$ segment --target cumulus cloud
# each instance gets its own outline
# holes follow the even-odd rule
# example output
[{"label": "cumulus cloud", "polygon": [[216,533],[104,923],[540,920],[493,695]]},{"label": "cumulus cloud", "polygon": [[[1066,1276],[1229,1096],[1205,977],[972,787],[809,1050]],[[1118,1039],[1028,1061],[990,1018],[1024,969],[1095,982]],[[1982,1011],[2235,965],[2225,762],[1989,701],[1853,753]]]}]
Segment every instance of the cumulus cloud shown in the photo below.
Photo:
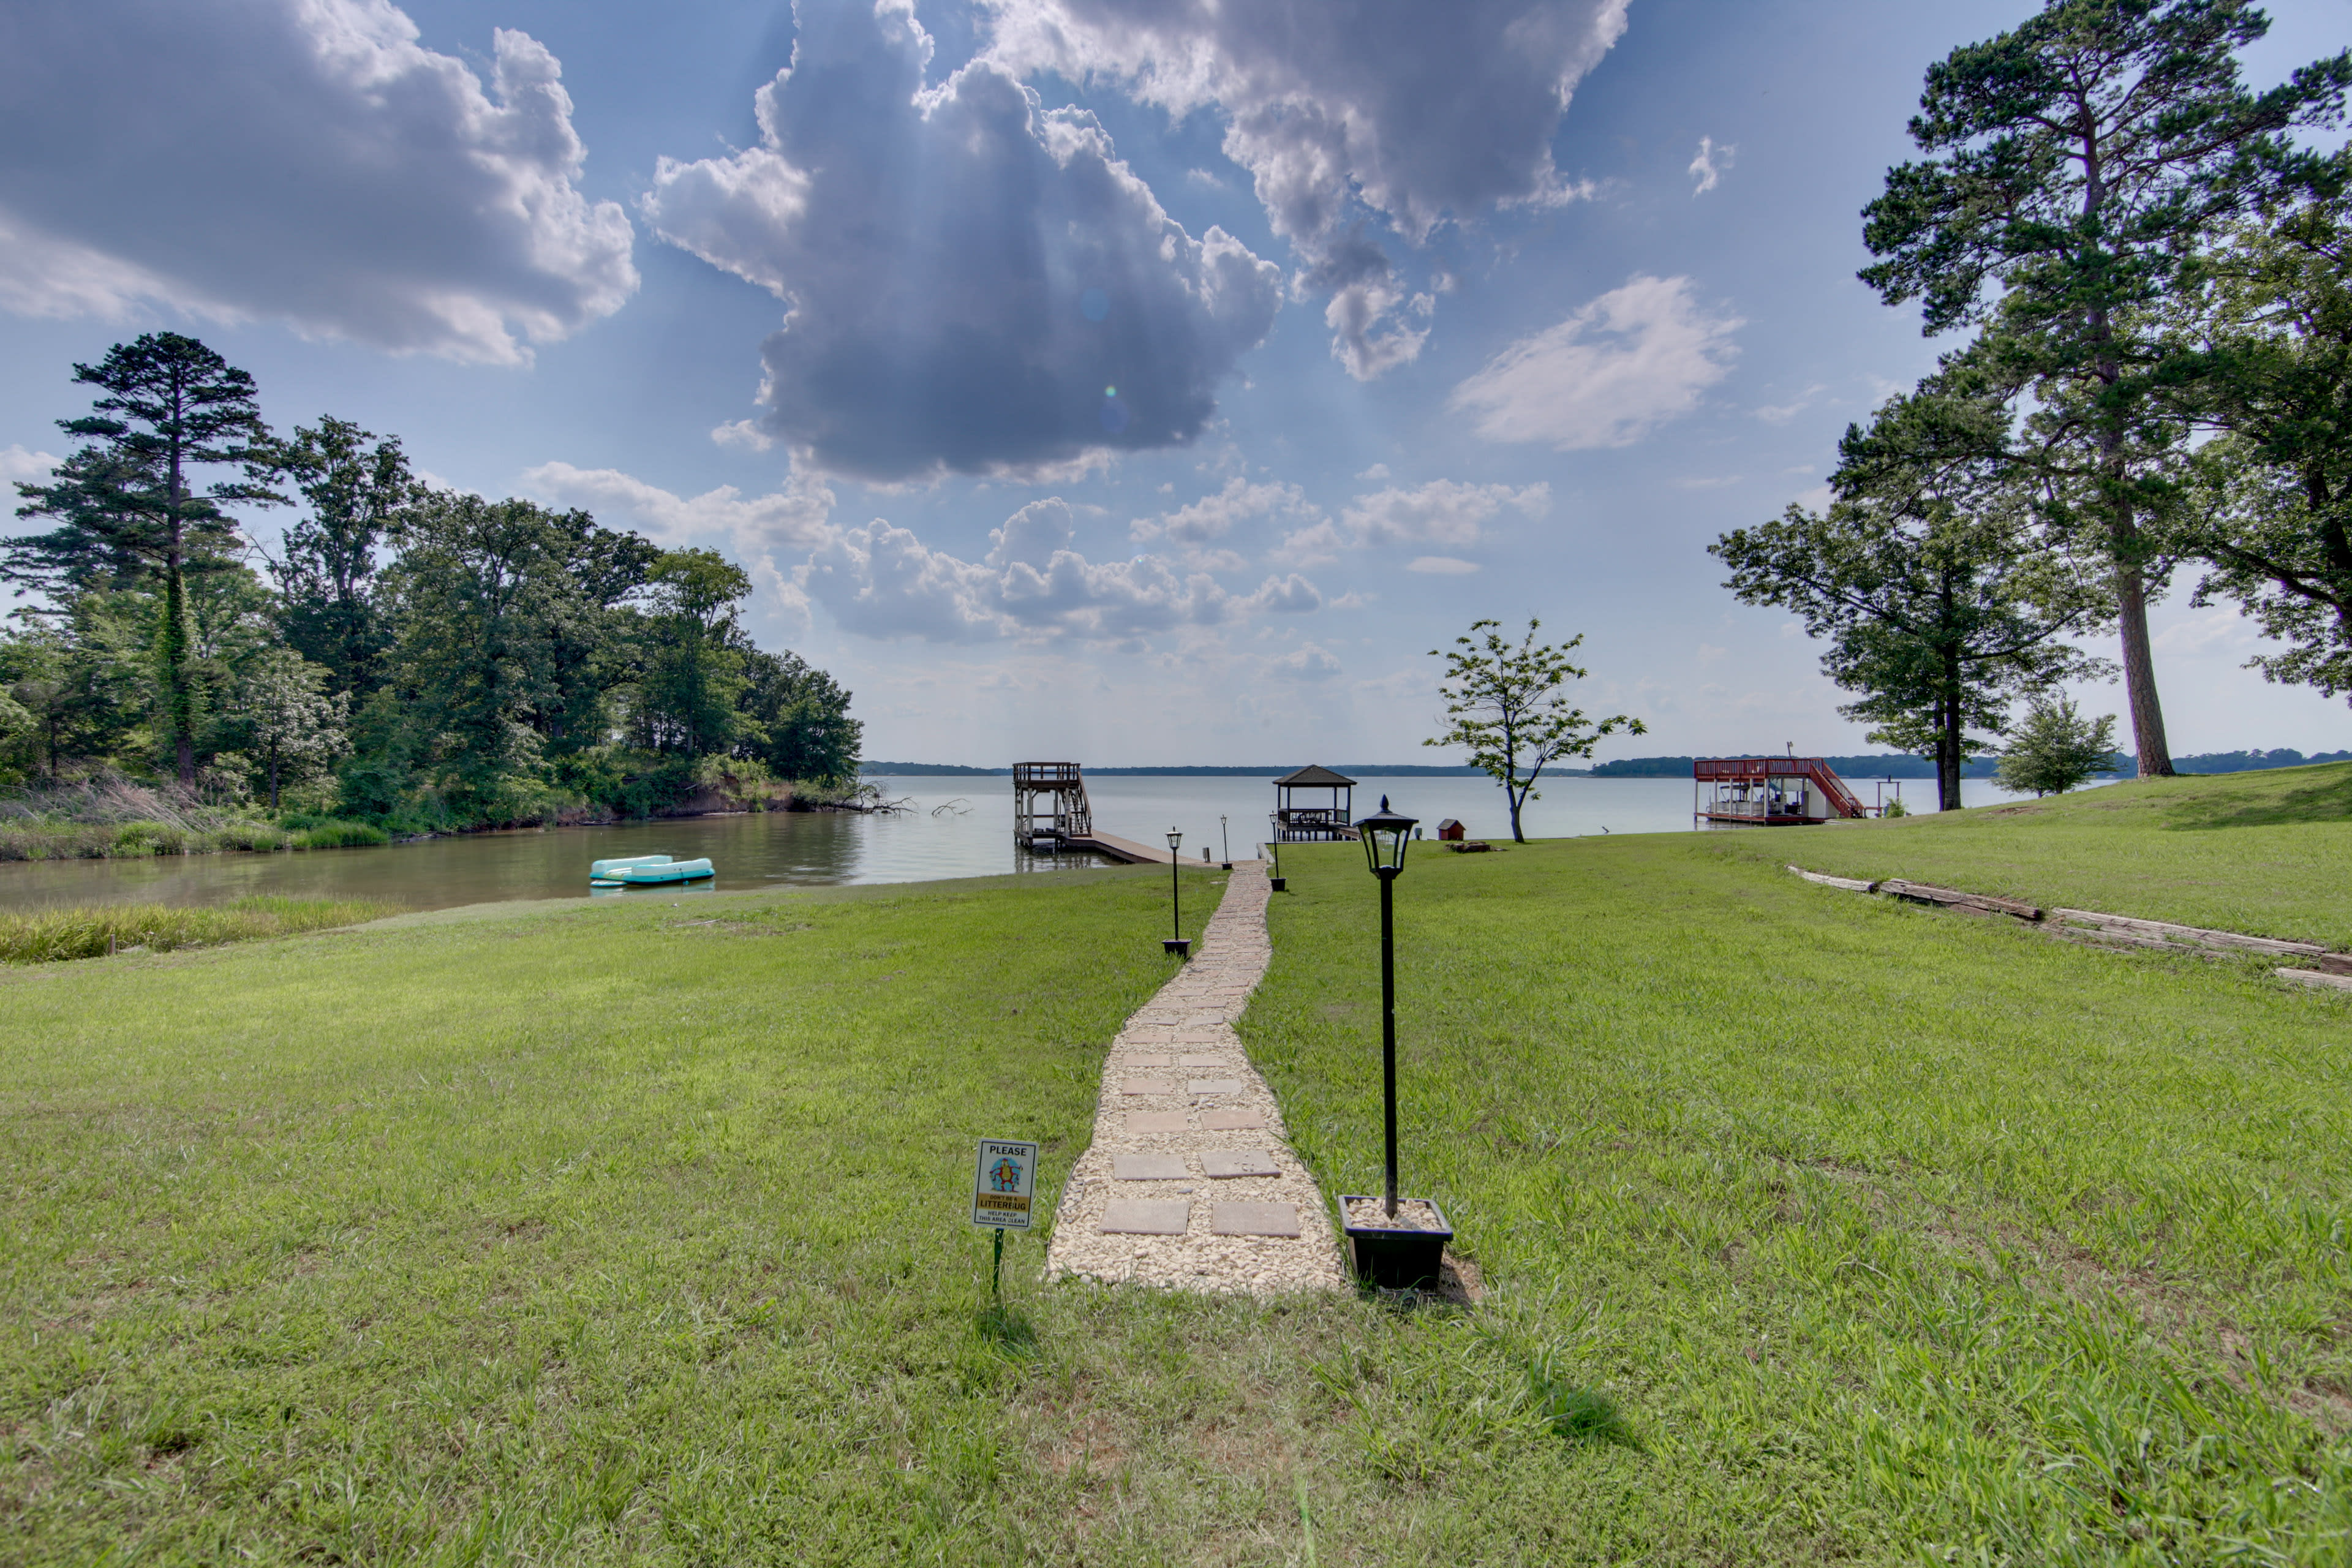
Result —
[{"label": "cumulus cloud", "polygon": [[1416,245],[1445,220],[1466,221],[1495,206],[1561,204],[1591,192],[1556,170],[1550,146],[1573,89],[1624,31],[1626,0],[1453,0],[1447,5],[1401,5],[1375,0],[981,0],[992,17],[991,54],[1019,73],[1050,69],[1073,79],[1108,77],[1178,119],[1213,104],[1226,116],[1223,152],[1250,174],[1275,230],[1293,243],[1307,264],[1301,285],[1329,295],[1334,354],[1361,380],[1417,356],[1434,293],[1402,285],[1388,254],[1365,234],[1365,219],[1375,216]]},{"label": "cumulus cloud", "polygon": [[1318,511],[1298,486],[1278,482],[1253,483],[1234,476],[1218,491],[1153,520],[1137,520],[1129,531],[1139,542],[1164,537],[1181,543],[1204,544],[1225,536],[1238,523],[1281,515],[1310,515]]},{"label": "cumulus cloud", "polygon": [[1265,661],[1265,668],[1267,674],[1276,678],[1301,681],[1322,681],[1337,676],[1342,668],[1339,660],[1320,646],[1310,642],[1286,653]]},{"label": "cumulus cloud", "polygon": [[1686,171],[1694,180],[1694,197],[1716,189],[1722,174],[1730,169],[1737,149],[1728,143],[1717,147],[1709,137],[1702,136],[1697,153]]},{"label": "cumulus cloud", "polygon": [[31,450],[19,444],[12,444],[0,451],[0,499],[13,504],[15,495],[14,485],[20,482],[39,482],[47,479],[60,459],[50,452]]},{"label": "cumulus cloud", "polygon": [[798,550],[813,546],[830,537],[826,523],[835,498],[828,487],[797,479],[782,489],[748,499],[734,486],[720,486],[692,497],[684,497],[614,468],[583,469],[559,460],[527,469],[521,477],[530,492],[556,503],[591,510],[608,525],[631,525],[659,544],[675,547],[715,537],[726,537],[740,553],[759,557],[779,549]]},{"label": "cumulus cloud", "polygon": [[762,428],[829,470],[887,480],[956,472],[1034,472],[1110,450],[1189,442],[1213,415],[1215,386],[1267,332],[1281,296],[1280,270],[1213,226],[1196,240],[1169,216],[1087,112],[1050,110],[1003,66],[980,59],[926,88],[931,44],[906,0],[802,7],[793,64],[756,94],[760,144],[731,156],[659,163],[642,210],[660,237],[787,302],[784,328],[765,341]]},{"label": "cumulus cloud", "polygon": [[1503,484],[1474,485],[1440,479],[1414,488],[1391,487],[1373,494],[1357,497],[1343,511],[1342,520],[1360,544],[1425,542],[1464,547],[1480,542],[1484,524],[1507,507],[1531,518],[1540,517],[1549,509],[1549,485],[1540,482],[1517,489]]},{"label": "cumulus cloud", "polygon": [[1448,575],[1471,574],[1481,570],[1477,563],[1458,558],[1443,556],[1419,556],[1408,563],[1407,570],[1418,574]]},{"label": "cumulus cloud", "polygon": [[23,0],[0,10],[0,307],[31,315],[118,317],[150,300],[221,318],[282,320],[307,334],[496,363],[526,361],[531,343],[556,340],[619,308],[637,286],[629,222],[616,203],[589,203],[576,185],[585,157],[555,57],[526,33],[496,30],[490,88],[460,60],[420,47],[416,26],[388,0],[246,0],[236,5],[191,5],[183,0]]},{"label": "cumulus cloud", "polygon": [[1622,287],[1601,296],[1550,329],[1511,345],[1454,389],[1453,405],[1475,416],[1478,434],[1497,441],[1541,441],[1561,450],[1628,446],[1658,425],[1696,408],[1701,393],[1725,377],[1736,352],[1730,341],[1741,321],[1708,313],[1693,300],[1689,279],[1636,275]]},{"label": "cumulus cloud", "polygon": [[1186,626],[1213,625],[1252,615],[1301,614],[1321,607],[1320,591],[1298,574],[1267,577],[1251,595],[1232,595],[1205,572],[1181,574],[1163,559],[1145,553],[1127,562],[1093,563],[1074,548],[1072,510],[1057,497],[1025,505],[991,534],[991,548],[982,561],[970,562],[926,545],[916,533],[881,520],[836,532],[814,552],[795,577],[812,600],[827,607],[845,628],[871,637],[957,643],[1001,638],[1127,641]]}]

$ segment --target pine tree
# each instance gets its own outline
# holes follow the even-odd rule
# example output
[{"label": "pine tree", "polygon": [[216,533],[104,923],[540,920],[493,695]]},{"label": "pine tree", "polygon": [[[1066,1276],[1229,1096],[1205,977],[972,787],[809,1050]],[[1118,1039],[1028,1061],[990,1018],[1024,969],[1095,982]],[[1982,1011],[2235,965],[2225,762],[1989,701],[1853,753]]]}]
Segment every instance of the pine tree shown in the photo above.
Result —
[{"label": "pine tree", "polygon": [[[183,785],[193,785],[203,699],[189,612],[187,574],[227,565],[242,542],[222,502],[274,503],[283,500],[264,483],[274,458],[251,377],[195,339],[163,331],[115,346],[97,366],[77,363],[75,380],[101,390],[88,416],[58,422],[65,432],[89,439],[48,486],[24,485],[20,517],[56,517],[63,525],[52,534],[6,540],[0,573],[23,585],[90,587],[102,574],[154,589],[158,601],[152,649],[163,738]],[[238,476],[198,490],[193,470],[206,467],[231,468]]]},{"label": "pine tree", "polygon": [[1860,273],[1891,304],[1921,299],[1928,333],[1975,324],[1989,329],[1979,367],[2030,393],[2044,415],[2028,427],[2035,441],[2012,458],[2039,464],[2060,504],[2051,520],[2096,535],[2112,576],[2137,752],[2142,773],[2171,773],[2147,632],[2148,573],[2160,552],[2142,521],[2168,502],[2167,463],[2177,445],[2152,383],[2166,352],[2152,315],[2200,241],[2263,195],[2321,177],[2324,159],[2294,150],[2284,133],[2294,126],[2333,123],[2352,81],[2352,50],[2298,70],[2286,84],[2257,95],[2240,82],[2236,53],[2264,36],[2268,19],[2246,0],[2050,0],[2042,13],[1989,42],[1964,47],[1930,68],[1911,136],[1929,159],[1889,171],[1884,194],[1865,208],[1864,241],[1881,260]]}]

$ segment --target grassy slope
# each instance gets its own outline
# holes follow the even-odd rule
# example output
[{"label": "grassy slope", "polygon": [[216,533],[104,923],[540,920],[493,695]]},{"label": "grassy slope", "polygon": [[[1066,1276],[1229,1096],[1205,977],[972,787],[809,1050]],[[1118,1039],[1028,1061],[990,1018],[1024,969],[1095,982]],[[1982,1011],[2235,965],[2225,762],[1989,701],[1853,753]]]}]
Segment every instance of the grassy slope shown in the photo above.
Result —
[{"label": "grassy slope", "polygon": [[[1053,1183],[1087,1137],[1104,1042],[1164,977],[1165,874],[1068,874],[848,896],[603,905],[503,919],[429,921],[197,953],[47,966],[0,983],[0,1561],[87,1563],[135,1545],[140,1560],[494,1560],[511,1555],[740,1563],[767,1553],[881,1561],[1020,1535],[1021,1510],[992,1494],[1009,1417],[999,1389],[1013,1362],[973,1326],[985,1249],[957,1206],[977,1134],[1040,1136]],[[1013,1242],[1012,1270],[1034,1276],[1038,1242]]]},{"label": "grassy slope", "polygon": [[[1805,885],[1715,835],[1571,840],[1476,857],[1418,855],[1399,888],[1405,1191],[1437,1196],[1497,1289],[1463,1350],[1407,1377],[1369,1363],[1342,1371],[1394,1492],[1458,1528],[1438,1498],[1475,1504],[1494,1460],[1478,1403],[1505,1395],[1509,1363],[1572,1394],[1562,1425],[1595,1435],[1564,1444],[1545,1520],[1514,1520],[1525,1561],[1910,1561],[1925,1546],[2027,1562],[2216,1561],[2255,1541],[2254,1562],[2340,1563],[2351,1526],[2352,1226],[2352,1004],[2266,980],[2258,968],[2084,951],[2022,930]],[[1286,855],[1296,893],[1275,905],[1276,966],[1244,1024],[1254,1054],[1284,1100],[1294,1137],[1328,1184],[1378,1190],[1377,905],[1351,851]]]},{"label": "grassy slope", "polygon": [[1901,877],[2033,900],[2352,948],[2352,763],[2242,773],[2130,782],[2040,801],[1891,820],[1720,835],[1761,858],[1862,878]]},{"label": "grassy slope", "polygon": [[[0,1561],[82,1563],[125,1541],[145,1560],[1203,1563],[1909,1561],[1934,1542],[2032,1561],[2208,1560],[2242,1537],[2289,1563],[2340,1559],[2347,1505],[2346,999],[2278,988],[2252,966],[2081,952],[2003,927],[1814,888],[1753,858],[1758,834],[1572,841],[1475,858],[1418,853],[1402,888],[1407,1187],[1444,1200],[1495,1292],[1476,1313],[1339,1299],[1269,1307],[1035,1282],[1036,1239],[1009,1247],[1006,1315],[982,1312],[985,1247],[956,1208],[972,1134],[1028,1129],[1049,1142],[1048,1186],[1084,1142],[1103,1041],[1159,978],[1160,873],[1059,876],[813,897],[413,916],[353,933],[19,972],[0,1031]],[[1274,971],[1244,1027],[1328,1184],[1378,1180],[1376,907],[1352,849],[1288,855]]]}]

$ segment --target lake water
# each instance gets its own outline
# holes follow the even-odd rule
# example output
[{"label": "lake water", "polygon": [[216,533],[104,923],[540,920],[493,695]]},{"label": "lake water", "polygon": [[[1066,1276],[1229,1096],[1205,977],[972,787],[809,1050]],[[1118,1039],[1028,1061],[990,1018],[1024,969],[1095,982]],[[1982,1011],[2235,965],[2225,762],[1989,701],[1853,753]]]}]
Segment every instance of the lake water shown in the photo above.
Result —
[{"label": "lake water", "polygon": [[[593,859],[658,853],[712,859],[719,876],[692,889],[638,888],[598,896],[670,899],[778,886],[897,882],[1026,871],[1044,873],[1103,863],[1088,856],[1027,856],[1012,843],[1010,777],[923,777],[873,780],[911,809],[897,814],[781,813],[472,835],[376,848],[0,864],[0,910],[141,900],[201,906],[256,894],[314,898],[370,898],[420,910],[510,900],[588,897],[587,867]],[[1158,846],[1171,826],[1182,833],[1185,854],[1248,857],[1266,835],[1273,795],[1270,779],[1122,774],[1087,780],[1098,830]],[[1529,837],[1693,830],[1691,780],[1563,778],[1547,783],[1524,816]],[[1353,799],[1357,816],[1371,811],[1383,794],[1432,834],[1442,817],[1460,817],[1473,837],[1508,838],[1508,819],[1501,790],[1484,777],[1360,776]],[[2012,798],[1988,781],[1967,780],[1964,799],[1972,806]],[[1903,782],[1906,799],[1933,804],[1932,780]],[[1874,781],[1848,781],[1866,803],[1879,798]]]}]

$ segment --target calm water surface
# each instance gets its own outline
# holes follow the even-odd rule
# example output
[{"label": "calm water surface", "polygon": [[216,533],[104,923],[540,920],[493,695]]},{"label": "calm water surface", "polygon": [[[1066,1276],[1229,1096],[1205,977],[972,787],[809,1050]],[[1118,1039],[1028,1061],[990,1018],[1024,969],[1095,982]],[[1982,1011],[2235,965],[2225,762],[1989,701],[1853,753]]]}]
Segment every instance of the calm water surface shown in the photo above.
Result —
[{"label": "calm water surface", "polygon": [[[590,896],[586,870],[592,859],[657,853],[712,859],[719,876],[691,889],[636,889],[594,896],[668,899],[778,886],[898,882],[1031,870],[1045,873],[1102,863],[1088,856],[1034,857],[1017,851],[1011,839],[1011,780],[1000,777],[877,778],[886,795],[911,805],[900,814],[771,814],[462,836],[408,845],[322,851],[0,864],[0,910],[110,902],[219,903],[255,894],[318,898],[370,898],[420,910],[502,900]],[[1273,797],[1270,781],[1253,778],[1133,775],[1089,778],[1087,787],[1099,830],[1158,845],[1171,826],[1183,833],[1184,852],[1248,857],[1265,835]],[[1692,830],[1690,780],[1568,778],[1548,785],[1525,816],[1529,837]],[[1486,778],[1364,776],[1353,796],[1358,816],[1374,808],[1382,794],[1433,831],[1441,817],[1460,817],[1473,837],[1508,837],[1502,792]],[[1987,781],[1967,781],[1966,800],[1974,806],[2011,798]],[[1932,781],[1904,781],[1906,798],[1933,802]],[[1877,799],[1875,784],[1849,780],[1865,802]]]}]

